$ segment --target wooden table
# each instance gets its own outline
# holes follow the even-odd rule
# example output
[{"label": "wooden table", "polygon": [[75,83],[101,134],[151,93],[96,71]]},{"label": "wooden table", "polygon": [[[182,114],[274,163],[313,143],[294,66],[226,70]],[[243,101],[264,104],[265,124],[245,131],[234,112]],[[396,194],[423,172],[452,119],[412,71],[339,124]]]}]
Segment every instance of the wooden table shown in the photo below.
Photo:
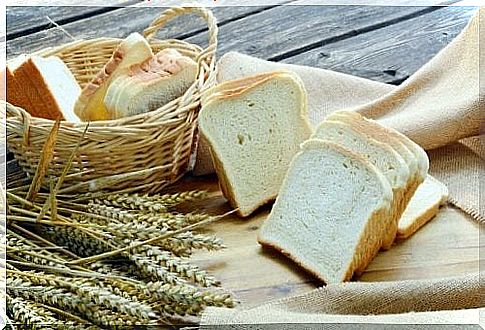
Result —
[{"label": "wooden table", "polygon": [[[475,9],[468,7],[384,7],[362,6],[295,6],[299,2],[281,1],[286,6],[240,7],[220,7],[213,9],[220,26],[218,56],[232,50],[271,60],[331,69],[387,83],[398,84],[407,78],[431,58],[460,32]],[[250,219],[244,220],[232,216],[213,225],[208,229],[224,239],[228,249],[218,253],[198,253],[195,257],[196,261],[221,279],[225,287],[232,290],[246,307],[273,299],[305,292],[321,285],[316,279],[276,252],[260,248],[256,241],[257,231],[270,209],[268,205]],[[479,268],[479,226],[454,207],[445,206],[435,219],[408,240],[396,243],[390,251],[380,253],[358,280],[365,281],[377,281],[439,277],[477,272]],[[7,7],[7,39],[6,48],[8,57],[71,41],[73,38],[124,37],[131,32],[143,30],[164,8],[147,7],[143,8],[53,7]],[[220,214],[231,209],[219,191],[216,176],[197,178],[188,176],[177,185],[179,189],[208,189],[214,196],[200,208]],[[177,38],[204,45],[207,37],[203,23],[190,17],[184,17],[171,24],[157,35],[161,38]],[[62,28],[53,26],[51,20],[57,22]]]}]

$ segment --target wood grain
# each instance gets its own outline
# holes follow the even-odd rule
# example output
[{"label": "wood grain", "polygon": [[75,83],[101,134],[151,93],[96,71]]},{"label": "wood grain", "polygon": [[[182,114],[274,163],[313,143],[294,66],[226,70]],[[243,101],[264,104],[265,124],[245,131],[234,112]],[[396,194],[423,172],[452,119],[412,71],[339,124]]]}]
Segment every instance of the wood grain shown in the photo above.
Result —
[{"label": "wood grain", "polygon": [[6,7],[7,41],[17,37],[53,27],[52,23],[47,19],[46,15],[55,22],[61,25],[69,22],[97,15],[101,13],[110,12],[120,8],[119,6],[130,4],[135,1],[125,1],[116,7],[107,7],[85,6],[72,7],[60,6],[39,6],[34,8],[25,6],[13,7]]},{"label": "wood grain", "polygon": [[399,82],[411,75],[416,71],[456,37],[466,25],[476,9],[472,7],[446,7],[424,15],[341,41],[325,45],[296,56],[285,59],[281,62],[312,66],[339,71],[383,82]]},{"label": "wood grain", "polygon": [[[241,219],[234,215],[209,226],[206,231],[222,238],[227,246],[227,250],[216,252],[202,252],[194,254],[194,262],[205,268],[221,280],[224,287],[230,289],[242,302],[242,307],[249,307],[272,300],[307,292],[323,284],[290,260],[274,250],[263,248],[257,243],[258,230],[270,211],[271,206],[267,206],[248,219]],[[479,272],[479,250],[485,243],[479,243],[479,225],[470,219],[461,211],[451,206],[442,207],[438,216],[407,240],[399,241],[388,251],[382,252],[373,260],[361,277],[353,280],[372,282],[377,281],[434,278]],[[192,189],[208,189],[212,197],[208,200],[191,205],[191,208],[202,210],[212,214],[223,214],[231,209],[219,191],[216,178],[212,176],[198,178],[187,177],[171,189],[177,190]]]},{"label": "wood grain", "polygon": [[[236,51],[266,59],[275,59],[297,50],[305,51],[305,47],[333,42],[359,34],[375,26],[385,25],[389,22],[402,19],[409,15],[418,15],[428,9],[420,7],[388,7],[366,6],[296,6],[288,5],[274,8],[261,13],[249,16],[221,27],[219,37],[219,55],[229,51]],[[203,33],[187,39],[191,42],[200,44],[207,36]]]},{"label": "wood grain", "polygon": [[[77,39],[84,39],[102,37],[118,37],[123,38],[133,32],[142,32],[158,16],[168,8],[160,7],[139,7],[127,7],[70,23],[62,25],[62,28]],[[53,28],[8,41],[6,45],[7,58],[11,58],[22,53],[29,53],[47,47],[59,45],[73,40],[58,28]],[[207,26],[203,20],[193,15],[188,15],[177,19],[170,23],[157,34],[157,38],[178,38],[207,30]],[[214,8],[213,12],[218,20],[220,26],[251,14],[261,12],[275,6],[238,6],[236,7],[220,7]],[[201,45],[207,45],[207,37],[199,39]],[[77,7],[65,7],[69,10],[75,11]],[[7,24],[7,34],[10,29]]]}]

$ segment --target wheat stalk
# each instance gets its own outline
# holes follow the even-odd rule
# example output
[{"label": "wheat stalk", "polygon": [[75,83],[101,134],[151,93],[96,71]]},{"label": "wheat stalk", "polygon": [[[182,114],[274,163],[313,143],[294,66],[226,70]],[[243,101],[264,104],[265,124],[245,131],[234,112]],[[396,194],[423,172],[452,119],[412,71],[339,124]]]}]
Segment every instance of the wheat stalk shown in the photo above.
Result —
[{"label": "wheat stalk", "polygon": [[171,272],[176,273],[183,277],[191,280],[196,283],[206,286],[220,285],[220,282],[212,276],[209,275],[198,267],[193,265],[189,264],[187,260],[176,256],[171,252],[163,250],[159,247],[153,246],[144,246],[138,250],[137,254],[153,261],[153,263],[165,268]]},{"label": "wheat stalk", "polygon": [[178,235],[172,237],[160,243],[159,246],[174,253],[179,252],[177,253],[183,252],[184,255],[190,254],[191,251],[195,249],[205,249],[209,251],[222,250],[220,249],[226,248],[221,239],[214,236],[210,236],[199,234],[195,234],[192,232],[185,232]]},{"label": "wheat stalk", "polygon": [[40,273],[30,273],[9,271],[20,277],[26,277],[32,283],[36,285],[48,286],[68,289],[75,293],[80,297],[104,306],[111,309],[117,310],[122,313],[136,317],[142,320],[151,320],[155,318],[156,314],[149,306],[145,306],[139,303],[130,301],[126,299],[116,295],[111,292],[101,289],[95,285],[92,279],[80,278],[68,278]]},{"label": "wheat stalk", "polygon": [[136,193],[134,194],[112,194],[104,196],[104,198],[93,198],[94,203],[132,210],[139,210],[145,212],[157,213],[160,212],[165,212],[167,208],[185,202],[192,201],[204,198],[208,195],[206,191],[187,191],[173,194],[159,195],[141,195]]},{"label": "wheat stalk", "polygon": [[129,315],[103,308],[99,305],[92,302],[84,297],[81,297],[65,288],[61,288],[49,285],[35,286],[32,282],[21,277],[15,274],[8,274],[7,279],[7,291],[16,296],[21,296],[26,299],[30,299],[41,303],[73,311],[82,314],[90,321],[101,326],[123,326],[142,325],[148,323],[130,315]]},{"label": "wheat stalk", "polygon": [[12,297],[8,293],[6,297],[7,307],[7,311],[16,322],[36,328],[45,328],[50,325],[54,325],[59,323],[55,315],[51,312],[39,306],[33,302],[19,297]]},{"label": "wheat stalk", "polygon": [[48,236],[55,242],[60,245],[64,246],[70,250],[70,251],[75,252],[80,256],[87,256],[94,255],[108,251],[110,251],[110,247],[104,244],[98,240],[88,236],[84,233],[78,230],[72,228],[52,227],[43,227],[42,230],[43,234]]}]

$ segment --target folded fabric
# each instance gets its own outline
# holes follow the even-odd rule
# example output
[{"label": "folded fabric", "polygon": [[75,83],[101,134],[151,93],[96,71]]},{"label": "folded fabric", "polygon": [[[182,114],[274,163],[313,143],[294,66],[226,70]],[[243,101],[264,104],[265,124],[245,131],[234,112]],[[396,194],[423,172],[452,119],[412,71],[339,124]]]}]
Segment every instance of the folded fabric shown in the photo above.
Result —
[{"label": "folded fabric", "polygon": [[[479,180],[469,179],[479,177],[483,172],[483,154],[478,138],[463,139],[479,135],[485,103],[485,88],[480,86],[479,71],[479,56],[485,61],[484,55],[479,48],[479,34],[485,35],[485,23],[479,24],[485,20],[485,9],[480,9],[467,26],[455,39],[429,62],[402,84],[397,87],[327,70],[295,65],[276,63],[233,52],[227,53],[219,60],[217,81],[225,81],[255,74],[261,72],[286,69],[297,73],[301,78],[307,90],[310,121],[315,126],[333,111],[346,109],[355,111],[403,133],[427,150],[433,149],[429,153],[431,164],[431,173],[447,185],[450,192],[450,200],[477,220],[484,221],[485,217],[479,202]],[[213,173],[212,163],[207,145],[201,139],[194,171],[195,175]]]},{"label": "folded fabric", "polygon": [[[244,325],[252,324],[297,323],[373,323],[416,324],[474,324],[478,323],[478,308],[482,307],[480,291],[484,289],[484,282],[479,280],[485,273],[462,276],[427,280],[415,280],[384,282],[352,282],[335,284],[314,290],[300,296],[287,298],[248,309],[232,309],[208,308],[201,319],[201,328],[212,325],[239,324],[238,329],[245,329]],[[258,329],[248,325],[247,329]]]}]

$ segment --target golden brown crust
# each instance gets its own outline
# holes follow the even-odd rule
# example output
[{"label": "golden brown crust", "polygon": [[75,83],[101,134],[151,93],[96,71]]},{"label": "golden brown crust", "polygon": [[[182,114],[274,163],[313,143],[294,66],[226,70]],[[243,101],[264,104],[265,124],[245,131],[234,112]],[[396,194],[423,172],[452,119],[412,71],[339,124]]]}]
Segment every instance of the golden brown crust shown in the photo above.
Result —
[{"label": "golden brown crust", "polygon": [[15,78],[21,85],[32,105],[29,109],[26,109],[30,114],[36,117],[40,117],[54,120],[59,119],[64,119],[61,111],[57,102],[52,94],[48,89],[44,81],[42,74],[38,69],[32,58],[28,58],[25,62],[21,64],[15,72]]},{"label": "golden brown crust", "polygon": [[[360,239],[357,245],[357,251],[363,251],[363,253],[356,253],[352,262],[352,267],[349,269],[354,273],[359,274],[363,273],[369,264],[377,254],[382,246],[382,241],[386,238],[387,234],[385,231],[386,228],[381,226],[382,222],[389,222],[389,209],[384,207],[372,213],[368,222],[364,230],[360,235]],[[374,244],[369,247],[368,244],[368,236],[377,235],[381,236],[380,239],[375,240]],[[361,246],[367,246],[367,249],[362,249]]]},{"label": "golden brown crust", "polygon": [[7,95],[2,95],[1,99],[5,100],[12,104],[22,108],[26,110],[30,113],[33,109],[33,105],[25,92],[25,85],[23,88],[22,86],[15,77],[14,72],[7,66],[4,71],[1,72],[1,77],[0,78],[5,85],[5,89],[2,88],[2,94],[4,90]]},{"label": "golden brown crust", "polygon": [[407,185],[404,190],[399,190],[396,194],[395,201],[391,212],[393,219],[392,225],[389,230],[388,236],[383,242],[382,250],[389,250],[394,242],[396,238],[398,232],[399,222],[406,208],[422,180],[419,180],[415,175]]},{"label": "golden brown crust", "polygon": [[253,88],[267,81],[268,80],[278,76],[287,75],[295,76],[295,74],[290,72],[282,71],[274,71],[257,74],[253,76],[246,77],[234,80],[227,81],[217,85],[208,90],[203,98],[203,103],[208,103],[213,100],[218,99],[228,99],[239,96],[248,90]]},{"label": "golden brown crust", "polygon": [[[218,178],[220,188],[224,196],[229,202],[232,207],[238,209],[237,213],[241,216],[245,216],[239,211],[239,206],[232,191],[229,187],[228,180],[224,170],[221,162],[216,154],[209,145],[211,156]],[[206,139],[208,142],[209,140],[207,137]]]}]

